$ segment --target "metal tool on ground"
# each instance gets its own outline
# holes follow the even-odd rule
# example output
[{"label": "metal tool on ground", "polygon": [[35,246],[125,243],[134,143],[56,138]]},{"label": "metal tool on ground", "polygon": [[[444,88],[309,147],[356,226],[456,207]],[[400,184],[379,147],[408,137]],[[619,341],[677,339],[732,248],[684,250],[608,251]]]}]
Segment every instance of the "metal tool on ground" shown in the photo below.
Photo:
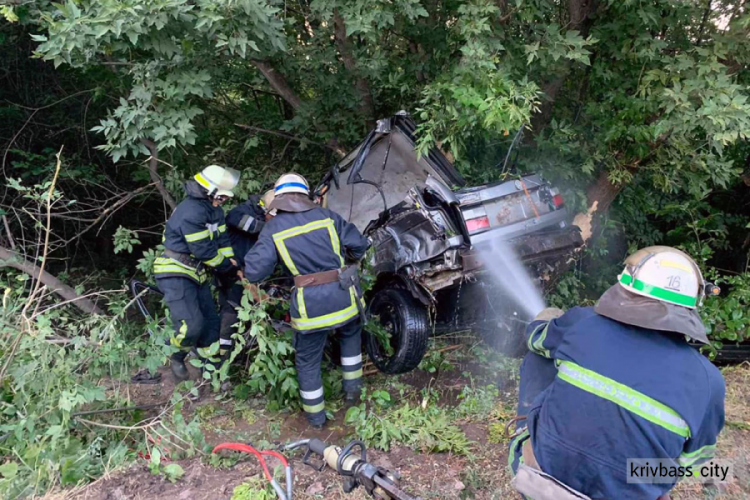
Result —
[{"label": "metal tool on ground", "polygon": [[[292,500],[293,496],[293,475],[288,460],[279,452],[266,450],[262,451],[257,450],[249,444],[237,443],[221,443],[213,449],[213,454],[223,450],[230,450],[252,454],[256,456],[262,467],[265,476],[271,484],[280,500]],[[281,461],[285,469],[286,485],[286,489],[282,488],[274,478],[270,472],[265,460],[265,456],[271,456],[275,457]]]},{"label": "metal tool on ground", "polygon": [[[399,488],[400,473],[373,465],[367,461],[366,446],[362,441],[352,441],[342,449],[337,446],[328,444],[318,439],[304,439],[282,447],[282,450],[293,450],[298,448],[307,447],[306,453],[303,458],[303,463],[319,471],[327,465],[345,478],[343,488],[346,493],[351,492],[361,485],[371,497],[380,500],[421,500],[406,493]],[[324,458],[319,463],[315,463],[312,459],[313,454]]]}]

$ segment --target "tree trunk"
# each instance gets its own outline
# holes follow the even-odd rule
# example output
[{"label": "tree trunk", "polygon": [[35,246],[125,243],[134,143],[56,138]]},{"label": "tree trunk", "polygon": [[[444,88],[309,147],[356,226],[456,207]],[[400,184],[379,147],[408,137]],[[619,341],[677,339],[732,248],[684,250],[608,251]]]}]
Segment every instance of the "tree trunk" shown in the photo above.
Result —
[{"label": "tree trunk", "polygon": [[589,241],[598,229],[601,215],[606,213],[624,186],[623,184],[614,185],[609,180],[607,171],[602,171],[596,181],[587,188],[587,208],[586,212],[580,212],[575,217],[573,223],[581,229],[581,234],[584,244],[588,244]]},{"label": "tree trunk", "polygon": [[368,127],[373,126],[375,121],[375,111],[373,98],[367,80],[363,77],[357,74],[356,62],[349,39],[346,32],[346,27],[344,19],[336,8],[334,12],[334,36],[337,48],[342,58],[345,67],[353,76],[355,80],[355,85],[360,95],[360,102],[359,111],[365,119]]},{"label": "tree trunk", "polygon": [[302,100],[289,85],[284,76],[278,72],[266,61],[253,59],[251,61],[261,72],[274,90],[287,102],[297,111],[302,105]]},{"label": "tree trunk", "polygon": [[149,139],[143,138],[142,142],[148,149],[151,155],[148,167],[151,179],[164,200],[171,208],[173,211],[176,207],[176,203],[165,187],[161,178],[158,173],[158,149],[156,144]]},{"label": "tree trunk", "polygon": [[[275,70],[268,61],[252,59],[251,61],[261,72],[274,90],[296,111],[302,107],[303,101],[289,85],[284,75]],[[326,144],[337,153],[339,157],[343,158],[347,152],[338,142],[335,138],[331,138]],[[316,128],[321,129],[319,128],[316,123]]]},{"label": "tree trunk", "polygon": [[101,315],[105,314],[94,302],[87,298],[82,297],[71,287],[65,284],[47,271],[42,271],[39,267],[23,258],[22,256],[5,247],[0,247],[0,267],[10,267],[20,271],[34,278],[38,278],[48,289],[63,298],[82,311],[89,314]]}]

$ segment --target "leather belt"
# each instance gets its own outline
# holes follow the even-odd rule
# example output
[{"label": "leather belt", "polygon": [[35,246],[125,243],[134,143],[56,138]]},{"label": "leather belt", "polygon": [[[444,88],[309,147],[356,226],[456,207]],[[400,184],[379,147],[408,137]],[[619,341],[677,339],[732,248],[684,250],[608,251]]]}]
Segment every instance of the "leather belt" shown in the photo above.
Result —
[{"label": "leather belt", "polygon": [[203,264],[198,260],[192,257],[188,254],[173,251],[169,249],[165,248],[163,252],[164,256],[168,257],[181,263],[187,266],[197,269]]},{"label": "leather belt", "polygon": [[341,269],[335,269],[311,274],[294,276],[294,282],[295,286],[301,288],[338,282]]}]

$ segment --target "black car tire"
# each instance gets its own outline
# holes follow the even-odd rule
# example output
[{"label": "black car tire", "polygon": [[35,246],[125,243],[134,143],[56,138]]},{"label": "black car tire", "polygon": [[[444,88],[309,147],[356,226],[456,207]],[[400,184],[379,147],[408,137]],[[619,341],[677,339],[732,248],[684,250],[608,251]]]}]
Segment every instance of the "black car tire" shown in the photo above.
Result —
[{"label": "black car tire", "polygon": [[410,295],[408,291],[400,289],[384,289],[377,292],[370,302],[368,312],[370,316],[378,316],[381,322],[391,334],[391,345],[395,353],[389,357],[378,339],[365,333],[365,348],[370,359],[381,372],[388,374],[399,374],[413,370],[419,365],[426,351],[430,334],[428,316],[426,308]]}]

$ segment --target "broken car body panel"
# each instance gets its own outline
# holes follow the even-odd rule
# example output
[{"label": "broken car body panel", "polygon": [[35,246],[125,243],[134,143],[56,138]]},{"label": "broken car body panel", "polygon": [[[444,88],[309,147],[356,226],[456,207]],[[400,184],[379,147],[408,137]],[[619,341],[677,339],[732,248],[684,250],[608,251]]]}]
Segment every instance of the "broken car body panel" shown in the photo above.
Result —
[{"label": "broken car body panel", "polygon": [[338,212],[372,239],[374,248],[373,268],[378,277],[399,276],[419,285],[420,291],[408,283],[413,295],[427,305],[436,303],[436,292],[476,278],[484,265],[472,248],[497,238],[508,240],[526,263],[540,262],[542,270],[549,267],[549,262],[581,245],[579,231],[568,226],[567,215],[560,196],[540,175],[530,175],[488,186],[465,187],[465,181],[441,152],[435,148],[425,157],[419,158],[415,152],[414,123],[404,112],[391,118],[378,121],[378,125],[357,148],[344,158],[324,179],[317,192],[324,192],[328,208]]}]

